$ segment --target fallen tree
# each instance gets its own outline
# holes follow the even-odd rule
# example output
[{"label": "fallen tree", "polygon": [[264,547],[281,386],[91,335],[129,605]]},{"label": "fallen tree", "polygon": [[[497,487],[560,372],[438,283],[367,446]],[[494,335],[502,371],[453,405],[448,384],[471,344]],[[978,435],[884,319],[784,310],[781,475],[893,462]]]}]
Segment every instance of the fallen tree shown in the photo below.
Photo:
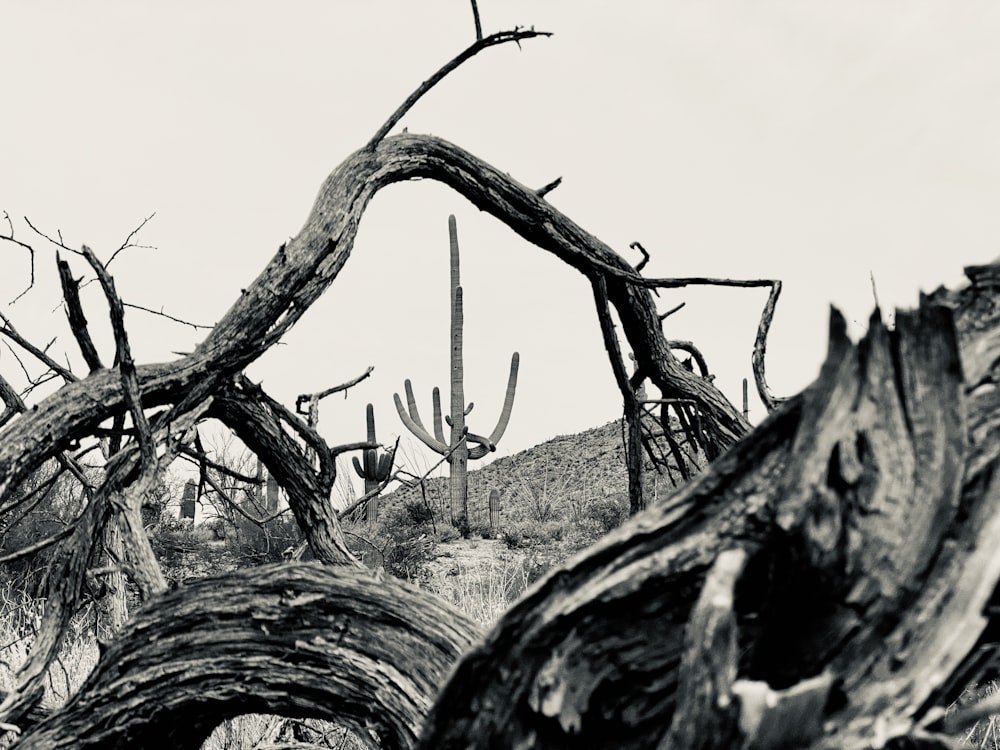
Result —
[{"label": "fallen tree", "polygon": [[[544,200],[552,185],[534,191],[443,139],[409,134],[386,137],[400,113],[326,179],[302,232],[283,246],[194,353],[170,363],[133,364],[117,291],[103,264],[87,249],[59,248],[81,254],[102,284],[112,312],[117,344],[114,368],[102,367],[80,316],[70,322],[92,372],[80,379],[18,338],[9,320],[1,330],[66,381],[56,393],[30,407],[0,378],[0,515],[14,510],[16,488],[44,462],[56,457],[72,472],[77,442],[110,435],[115,442],[102,483],[87,488],[87,506],[59,545],[43,625],[17,687],[0,706],[4,726],[23,731],[19,747],[125,747],[167,737],[175,747],[197,747],[218,720],[253,710],[344,722],[388,747],[875,747],[903,741],[944,747],[950,725],[935,710],[983,670],[992,594],[1000,574],[1000,556],[992,542],[1000,524],[992,481],[997,456],[995,363],[1000,356],[993,267],[971,269],[972,287],[933,295],[887,331],[876,312],[864,342],[851,344],[834,312],[827,360],[815,385],[781,405],[748,437],[746,420],[711,383],[674,358],[650,289],[692,281],[651,279]],[[591,285],[612,366],[628,408],[637,384],[626,374],[610,312],[613,307],[641,374],[669,398],[693,403],[700,427],[691,437],[713,463],[705,473],[538,583],[482,640],[468,619],[428,595],[356,570],[329,501],[335,452],[314,429],[242,376],[242,370],[282,337],[331,284],[351,254],[357,225],[372,195],[387,184],[417,178],[437,179],[581,273]],[[172,457],[187,447],[200,420],[219,418],[247,443],[288,491],[289,503],[317,561],[240,573],[167,592],[136,517],[136,497]],[[145,603],[104,653],[90,680],[65,707],[38,721],[40,687],[81,593],[87,567],[111,522],[121,522],[129,568]],[[519,29],[477,40],[464,59],[489,45],[540,35]],[[634,508],[644,505],[634,471],[629,478]]]}]

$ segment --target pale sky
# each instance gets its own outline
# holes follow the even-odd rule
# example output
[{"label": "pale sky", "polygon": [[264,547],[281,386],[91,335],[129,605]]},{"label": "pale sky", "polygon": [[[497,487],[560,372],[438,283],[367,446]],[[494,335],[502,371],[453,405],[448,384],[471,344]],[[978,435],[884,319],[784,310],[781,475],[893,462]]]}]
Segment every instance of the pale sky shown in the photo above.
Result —
[{"label": "pale sky", "polygon": [[[991,2],[756,2],[479,0],[485,33],[527,25],[555,36],[486,51],[441,83],[399,126],[447,138],[532,187],[564,177],[549,201],[635,263],[629,243],[638,239],[652,254],[647,276],[772,277],[785,282],[768,347],[767,372],[775,395],[796,393],[815,378],[825,350],[829,305],[841,308],[859,338],[873,306],[871,273],[884,311],[915,305],[920,290],[961,283],[963,265],[987,262],[1000,254],[1000,7]],[[75,245],[87,243],[105,259],[143,218],[156,213],[138,239],[157,249],[130,249],[110,266],[124,299],[205,325],[217,321],[285,239],[298,232],[324,177],[363,144],[412,89],[475,38],[470,7],[466,0],[370,0],[366,2],[6,3],[0,49],[0,210],[11,213],[19,239],[32,239],[20,216]],[[468,421],[473,432],[491,432],[500,410],[510,354],[521,353],[521,373],[512,417],[499,456],[615,419],[622,410],[585,280],[449,190],[426,181],[392,186],[376,197],[362,223],[355,249],[341,276],[281,345],[252,366],[249,373],[286,404],[376,367],[369,381],[322,404],[320,431],[333,443],[364,439],[364,404],[374,402],[380,440],[405,432],[391,401],[409,377],[428,419],[431,388],[448,384],[448,214],[458,216],[465,298],[466,397],[477,404]],[[662,292],[659,309],[688,304],[667,320],[666,335],[698,343],[728,398],[738,405],[766,289]],[[27,257],[13,245],[1,245],[0,302],[18,327],[80,363],[59,306],[52,251],[36,238],[39,283],[13,307],[6,304],[27,284]],[[192,348],[206,334],[131,310],[126,315],[137,361],[164,361]],[[84,294],[93,326],[107,331],[105,305],[95,284]],[[0,347],[0,369],[17,382],[18,364]],[[764,416],[754,398],[751,421]],[[107,362],[114,347],[101,335]]]}]

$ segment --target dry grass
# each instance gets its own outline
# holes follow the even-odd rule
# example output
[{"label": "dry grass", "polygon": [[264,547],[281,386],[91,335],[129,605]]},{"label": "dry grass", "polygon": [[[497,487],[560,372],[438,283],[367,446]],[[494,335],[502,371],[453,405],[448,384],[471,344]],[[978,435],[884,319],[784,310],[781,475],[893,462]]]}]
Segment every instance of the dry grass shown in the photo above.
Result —
[{"label": "dry grass", "polygon": [[[986,719],[981,720],[968,729],[963,739],[968,746],[985,750],[1000,750],[1000,715],[993,715]],[[970,706],[985,699],[996,695],[1000,690],[1000,684],[992,682],[979,688],[971,687],[967,688],[963,694],[952,708]]]},{"label": "dry grass", "polygon": [[427,584],[428,588],[483,625],[492,625],[514,600],[520,596],[530,583],[528,573],[521,557],[507,554],[496,556],[473,562],[461,561],[449,566],[436,566]]},{"label": "dry grass", "polygon": [[[7,585],[0,592],[0,690],[9,691],[14,687],[16,674],[26,661],[44,609],[44,600],[34,600]],[[69,697],[76,692],[96,665],[99,653],[92,629],[93,611],[86,607],[71,623],[71,631],[64,644],[57,659],[48,672],[43,703],[51,707],[62,706]]]},{"label": "dry grass", "polygon": [[337,750],[368,750],[371,746],[363,742],[347,729],[327,722],[312,720],[294,720],[272,715],[248,714],[222,723],[203,744],[202,750],[276,750],[280,748],[331,748]]}]

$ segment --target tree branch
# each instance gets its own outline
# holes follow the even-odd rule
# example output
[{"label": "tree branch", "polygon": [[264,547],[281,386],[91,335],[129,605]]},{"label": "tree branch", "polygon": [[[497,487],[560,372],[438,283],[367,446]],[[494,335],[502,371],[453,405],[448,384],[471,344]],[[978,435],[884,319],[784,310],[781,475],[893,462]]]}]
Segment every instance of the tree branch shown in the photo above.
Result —
[{"label": "tree branch", "polygon": [[537,32],[533,29],[528,30],[518,29],[498,32],[483,38],[478,23],[478,12],[473,1],[473,5],[477,26],[477,40],[471,45],[447,63],[428,79],[423,82],[397,109],[379,129],[365,147],[366,151],[372,151],[387,135],[391,130],[422,97],[451,72],[480,52],[490,47],[511,42],[519,44],[521,40],[544,36],[551,36],[551,32]]},{"label": "tree branch", "polygon": [[4,219],[8,225],[9,233],[5,235],[0,234],[0,239],[17,245],[27,250],[29,254],[30,264],[30,274],[29,283],[26,288],[11,300],[9,304],[13,305],[15,303],[35,286],[35,252],[33,246],[16,239],[14,235],[14,230],[13,225],[8,213],[4,210]]},{"label": "tree branch", "polygon": [[57,253],[56,261],[71,330],[79,346],[84,359],[91,372],[98,370],[104,367],[89,331],[88,322],[82,307],[79,291],[79,281],[73,277],[69,264]]},{"label": "tree branch", "polygon": [[413,745],[425,712],[453,663],[478,637],[479,627],[444,601],[398,582],[378,579],[369,572],[302,562],[260,567],[190,583],[144,607],[111,644],[81,690],[66,707],[25,734],[18,744],[27,750],[165,746],[196,750],[221,721],[250,711],[335,721],[362,733],[373,730],[385,748],[405,748]]}]

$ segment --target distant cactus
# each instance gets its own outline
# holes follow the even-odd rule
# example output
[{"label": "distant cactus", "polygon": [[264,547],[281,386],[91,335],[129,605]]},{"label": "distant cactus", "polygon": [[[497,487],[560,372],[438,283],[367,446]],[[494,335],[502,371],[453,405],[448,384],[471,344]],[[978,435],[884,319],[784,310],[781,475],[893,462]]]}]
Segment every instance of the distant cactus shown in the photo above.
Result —
[{"label": "distant cactus", "polygon": [[[394,394],[394,401],[401,420],[412,433],[426,445],[441,455],[447,455],[450,468],[450,506],[452,523],[459,528],[466,527],[468,520],[468,491],[467,468],[468,461],[478,459],[495,450],[508,424],[512,408],[519,364],[519,355],[516,351],[512,356],[506,393],[501,415],[495,428],[488,437],[470,433],[464,420],[474,406],[471,402],[466,406],[464,394],[463,343],[463,325],[464,321],[463,292],[460,282],[459,251],[455,216],[449,216],[451,287],[451,364],[451,414],[443,417],[451,429],[449,442],[444,437],[439,389],[435,387],[432,392],[433,410],[433,436],[425,427],[418,412],[410,380],[404,381],[407,403],[405,410],[398,394]],[[468,442],[477,444],[469,449]]]},{"label": "distant cactus", "polygon": [[495,489],[491,490],[489,497],[489,520],[490,530],[495,538],[500,529],[500,523],[501,501],[499,490]]},{"label": "distant cactus", "polygon": [[279,501],[279,486],[277,481],[274,476],[269,473],[266,480],[265,489],[265,510],[269,513],[276,513]]},{"label": "distant cactus", "polygon": [[[363,450],[363,464],[354,456],[352,460],[356,472],[365,482],[365,495],[378,488],[389,476],[394,458],[390,452],[381,452],[375,448],[368,448]],[[373,405],[369,403],[366,408],[367,442],[372,443],[377,443]],[[376,523],[378,515],[378,497],[374,496],[368,500],[366,511],[366,520],[370,523]]]},{"label": "distant cactus", "polygon": [[190,480],[186,482],[182,499],[180,517],[182,519],[195,519],[195,511],[197,491],[197,483]]}]

